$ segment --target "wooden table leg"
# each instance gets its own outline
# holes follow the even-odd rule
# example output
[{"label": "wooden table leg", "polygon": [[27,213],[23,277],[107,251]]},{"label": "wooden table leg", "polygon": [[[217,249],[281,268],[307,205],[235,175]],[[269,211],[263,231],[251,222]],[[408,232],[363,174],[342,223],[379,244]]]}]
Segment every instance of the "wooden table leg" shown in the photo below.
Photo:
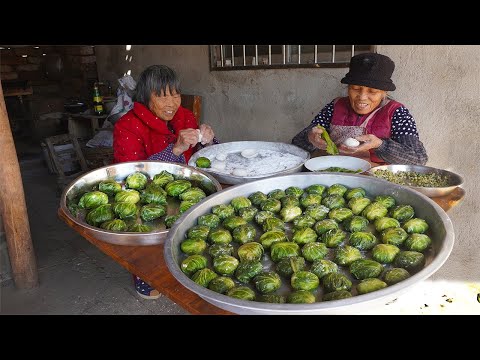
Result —
[{"label": "wooden table leg", "polygon": [[99,123],[98,118],[91,118],[92,135],[93,136],[95,136],[99,127]]}]

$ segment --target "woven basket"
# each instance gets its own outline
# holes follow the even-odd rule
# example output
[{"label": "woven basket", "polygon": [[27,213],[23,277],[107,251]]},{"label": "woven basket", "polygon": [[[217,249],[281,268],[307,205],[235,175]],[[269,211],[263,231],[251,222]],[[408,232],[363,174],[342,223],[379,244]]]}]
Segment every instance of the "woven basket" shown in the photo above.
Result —
[{"label": "woven basket", "polygon": [[113,154],[113,147],[99,147],[93,148],[85,147],[81,149],[84,154],[85,159],[89,168],[93,169],[101,167],[112,164],[114,159]]}]

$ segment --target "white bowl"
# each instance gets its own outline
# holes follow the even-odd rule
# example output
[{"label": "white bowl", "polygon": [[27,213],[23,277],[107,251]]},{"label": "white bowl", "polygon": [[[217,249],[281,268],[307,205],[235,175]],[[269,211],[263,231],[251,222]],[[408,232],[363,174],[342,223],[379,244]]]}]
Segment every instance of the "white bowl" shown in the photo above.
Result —
[{"label": "white bowl", "polygon": [[371,164],[367,161],[359,158],[348,156],[336,155],[331,156],[321,156],[310,159],[305,162],[304,166],[310,171],[315,172],[326,169],[332,167],[338,167],[348,169],[353,171],[362,170],[361,172],[366,172],[371,168]]}]

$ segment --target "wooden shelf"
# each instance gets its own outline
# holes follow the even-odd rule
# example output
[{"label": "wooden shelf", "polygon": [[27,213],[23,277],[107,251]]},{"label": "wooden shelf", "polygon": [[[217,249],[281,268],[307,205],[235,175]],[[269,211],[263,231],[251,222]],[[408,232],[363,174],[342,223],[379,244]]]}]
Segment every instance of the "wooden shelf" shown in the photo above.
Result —
[{"label": "wooden shelf", "polygon": [[31,86],[30,86],[26,88],[18,88],[4,89],[4,97],[20,96],[31,95],[33,94],[33,90]]}]

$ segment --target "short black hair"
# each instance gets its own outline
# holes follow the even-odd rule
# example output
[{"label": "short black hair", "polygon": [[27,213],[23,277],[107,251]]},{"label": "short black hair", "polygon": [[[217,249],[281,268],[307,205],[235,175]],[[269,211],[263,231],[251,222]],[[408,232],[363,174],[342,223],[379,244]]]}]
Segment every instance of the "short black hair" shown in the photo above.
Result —
[{"label": "short black hair", "polygon": [[167,88],[172,92],[174,91],[180,94],[180,81],[175,71],[166,65],[151,65],[144,70],[140,75],[137,83],[133,100],[139,102],[148,107],[149,102],[152,94],[160,95],[162,92],[165,93]]}]

